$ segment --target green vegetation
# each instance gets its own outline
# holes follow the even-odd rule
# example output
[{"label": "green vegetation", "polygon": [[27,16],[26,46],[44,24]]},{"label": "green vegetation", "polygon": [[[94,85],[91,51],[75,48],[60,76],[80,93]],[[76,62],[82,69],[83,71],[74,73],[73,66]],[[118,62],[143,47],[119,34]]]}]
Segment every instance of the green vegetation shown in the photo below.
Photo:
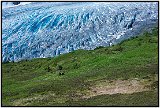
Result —
[{"label": "green vegetation", "polygon": [[[46,58],[27,60],[11,63],[2,63],[2,106],[22,106],[24,105],[29,106],[46,106],[44,105],[52,106],[79,106],[108,106],[129,106],[127,105],[136,106],[158,106],[158,90],[157,92],[158,84],[158,78],[151,79],[155,76],[158,76],[158,27],[150,33],[144,33],[143,35],[126,40],[116,45],[109,47],[100,47],[93,50],[79,50],[53,58]],[[153,81],[150,87],[153,88],[149,91],[139,92],[140,93],[126,94],[102,95],[96,96],[86,99],[82,99],[82,96],[86,94],[95,81],[104,80],[115,80],[120,79],[124,80],[131,79],[134,78],[142,79],[140,80],[147,79]]]},{"label": "green vegetation", "polygon": [[74,106],[78,105],[81,106],[106,106],[104,105],[113,106],[153,106],[157,105],[158,101],[158,98],[157,91],[149,91],[145,92],[142,92],[130,94],[119,94],[107,95],[103,95],[92,97],[94,98],[87,99],[83,100],[85,99],[76,102],[76,101],[71,102],[71,105]]}]

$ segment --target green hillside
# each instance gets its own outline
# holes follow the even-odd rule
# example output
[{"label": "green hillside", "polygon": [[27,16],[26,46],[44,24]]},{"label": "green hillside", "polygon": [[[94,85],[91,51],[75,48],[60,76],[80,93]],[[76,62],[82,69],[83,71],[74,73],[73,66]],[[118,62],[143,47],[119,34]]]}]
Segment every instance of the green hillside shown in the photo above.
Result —
[{"label": "green hillside", "polygon": [[2,105],[5,106],[158,106],[158,27],[150,33],[145,33],[140,36],[135,37],[124,41],[117,45],[109,47],[99,47],[94,50],[79,50],[66,54],[61,55],[57,57],[51,58],[42,58],[29,60],[19,61],[21,62],[2,63]]}]

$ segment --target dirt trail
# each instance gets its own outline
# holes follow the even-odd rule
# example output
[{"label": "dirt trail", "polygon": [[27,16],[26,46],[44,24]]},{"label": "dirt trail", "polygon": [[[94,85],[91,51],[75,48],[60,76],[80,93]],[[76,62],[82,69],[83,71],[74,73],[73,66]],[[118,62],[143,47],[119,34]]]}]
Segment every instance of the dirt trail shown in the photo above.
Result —
[{"label": "dirt trail", "polygon": [[131,79],[133,80],[116,80],[110,81],[106,80],[98,82],[98,83],[91,87],[90,86],[90,90],[89,93],[85,96],[82,97],[85,98],[89,98],[95,96],[104,94],[108,94],[110,95],[119,93],[122,94],[129,94],[137,92],[147,91],[150,89],[147,87],[145,87],[149,84],[142,81],[135,79]]}]

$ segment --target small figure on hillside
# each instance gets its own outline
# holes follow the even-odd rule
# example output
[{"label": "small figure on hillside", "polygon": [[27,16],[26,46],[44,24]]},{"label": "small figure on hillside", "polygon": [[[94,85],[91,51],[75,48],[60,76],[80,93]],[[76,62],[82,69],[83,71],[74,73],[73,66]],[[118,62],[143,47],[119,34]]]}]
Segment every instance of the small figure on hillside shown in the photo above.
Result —
[{"label": "small figure on hillside", "polygon": [[59,70],[59,75],[64,75],[64,72],[62,71],[63,67],[60,65],[58,65],[57,68],[58,72]]},{"label": "small figure on hillside", "polygon": [[47,72],[50,72],[51,70],[51,68],[49,66],[46,68]]},{"label": "small figure on hillside", "polygon": [[64,75],[64,72],[59,72],[59,75]]},{"label": "small figure on hillside", "polygon": [[63,67],[60,65],[58,65],[57,68],[57,70],[62,70]]}]

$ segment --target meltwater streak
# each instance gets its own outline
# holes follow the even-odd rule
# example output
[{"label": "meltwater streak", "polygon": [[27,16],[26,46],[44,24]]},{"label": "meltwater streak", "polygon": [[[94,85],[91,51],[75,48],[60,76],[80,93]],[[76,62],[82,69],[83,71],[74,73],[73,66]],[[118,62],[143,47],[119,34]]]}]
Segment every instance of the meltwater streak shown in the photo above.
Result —
[{"label": "meltwater streak", "polygon": [[70,52],[79,49],[84,49],[88,50],[96,48],[98,46],[108,46],[119,42],[132,36],[137,35],[143,31],[151,28],[158,23],[158,3],[156,2],[108,2],[102,3],[104,2],[68,2],[64,3],[58,2],[40,2],[38,3],[32,3],[9,8],[4,8],[2,11],[2,62],[11,61],[19,61],[24,59],[41,58],[57,56],[57,55]]}]

